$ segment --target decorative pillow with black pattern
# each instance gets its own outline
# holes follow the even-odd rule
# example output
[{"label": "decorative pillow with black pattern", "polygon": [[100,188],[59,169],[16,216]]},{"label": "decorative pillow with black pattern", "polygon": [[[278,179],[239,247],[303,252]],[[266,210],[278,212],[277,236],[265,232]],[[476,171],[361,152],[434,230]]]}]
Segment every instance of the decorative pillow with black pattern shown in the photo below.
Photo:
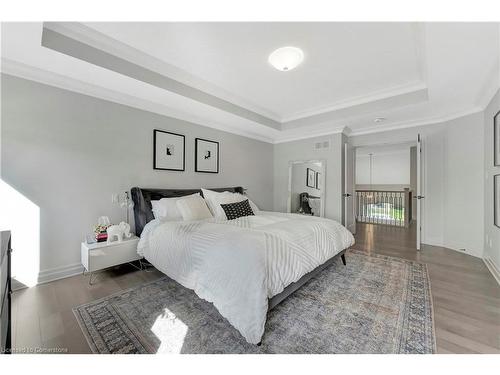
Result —
[{"label": "decorative pillow with black pattern", "polygon": [[232,220],[241,217],[249,216],[253,216],[254,214],[247,198],[246,200],[235,203],[225,204],[220,205],[223,209],[225,213],[228,220]]}]

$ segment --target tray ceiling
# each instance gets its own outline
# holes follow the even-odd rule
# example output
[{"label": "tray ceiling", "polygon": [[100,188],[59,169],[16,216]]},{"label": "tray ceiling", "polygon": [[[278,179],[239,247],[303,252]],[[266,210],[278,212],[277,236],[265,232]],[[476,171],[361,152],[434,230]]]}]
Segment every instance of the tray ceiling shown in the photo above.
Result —
[{"label": "tray ceiling", "polygon": [[[16,75],[110,100],[271,142],[277,142],[341,131],[347,128],[354,134],[441,120],[463,113],[478,111],[486,98],[499,87],[499,25],[495,23],[190,23],[110,23],[2,23],[2,69],[4,73]],[[299,46],[305,53],[305,61],[294,70],[287,72],[276,71],[266,60],[274,49],[286,45]],[[374,117],[386,117],[382,123],[373,123]]]}]

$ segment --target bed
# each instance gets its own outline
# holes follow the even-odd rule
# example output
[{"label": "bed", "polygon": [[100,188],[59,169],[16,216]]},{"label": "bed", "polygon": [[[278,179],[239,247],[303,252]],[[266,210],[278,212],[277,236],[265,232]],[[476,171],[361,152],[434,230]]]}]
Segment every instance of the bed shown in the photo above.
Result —
[{"label": "bed", "polygon": [[[234,220],[209,219],[186,222],[174,222],[153,218],[151,200],[179,197],[198,193],[202,194],[201,189],[146,189],[135,187],[131,191],[134,204],[134,215],[136,226],[136,234],[140,237],[138,252],[155,267],[182,285],[195,291],[199,297],[213,303],[218,310],[242,335],[249,343],[261,344],[267,313],[318,273],[340,257],[345,265],[345,251],[355,242],[352,234],[336,221],[303,215],[260,211],[253,216],[240,217]],[[244,194],[242,186],[225,188],[209,189],[221,192],[226,191]]]}]

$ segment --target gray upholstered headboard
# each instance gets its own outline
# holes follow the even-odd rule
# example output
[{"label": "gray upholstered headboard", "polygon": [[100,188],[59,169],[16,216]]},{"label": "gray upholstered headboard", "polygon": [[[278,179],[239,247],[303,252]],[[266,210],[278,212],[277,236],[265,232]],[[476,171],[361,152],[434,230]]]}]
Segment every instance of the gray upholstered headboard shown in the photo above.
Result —
[{"label": "gray upholstered headboard", "polygon": [[[152,210],[151,200],[158,200],[162,198],[168,198],[179,197],[199,193],[203,196],[201,189],[152,189],[133,187],[131,190],[131,194],[134,206],[135,232],[137,236],[140,236],[145,225],[150,221],[154,219],[154,216]],[[226,188],[210,188],[210,190],[221,192],[225,191],[236,192],[243,194],[245,189],[241,187],[228,187]]]}]

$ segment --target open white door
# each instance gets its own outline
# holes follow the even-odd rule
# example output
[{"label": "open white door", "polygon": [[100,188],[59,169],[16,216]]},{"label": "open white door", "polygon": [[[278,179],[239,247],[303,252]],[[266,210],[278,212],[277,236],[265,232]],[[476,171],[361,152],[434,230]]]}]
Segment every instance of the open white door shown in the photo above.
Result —
[{"label": "open white door", "polygon": [[421,247],[421,232],[423,215],[422,214],[422,199],[424,198],[423,194],[422,171],[422,139],[419,133],[417,139],[417,172],[417,191],[416,196],[414,201],[416,206],[417,217],[416,238],[416,247],[419,251]]},{"label": "open white door", "polygon": [[344,199],[344,226],[355,235],[356,229],[355,210],[355,148],[345,142],[344,147],[344,191],[343,195]]}]

